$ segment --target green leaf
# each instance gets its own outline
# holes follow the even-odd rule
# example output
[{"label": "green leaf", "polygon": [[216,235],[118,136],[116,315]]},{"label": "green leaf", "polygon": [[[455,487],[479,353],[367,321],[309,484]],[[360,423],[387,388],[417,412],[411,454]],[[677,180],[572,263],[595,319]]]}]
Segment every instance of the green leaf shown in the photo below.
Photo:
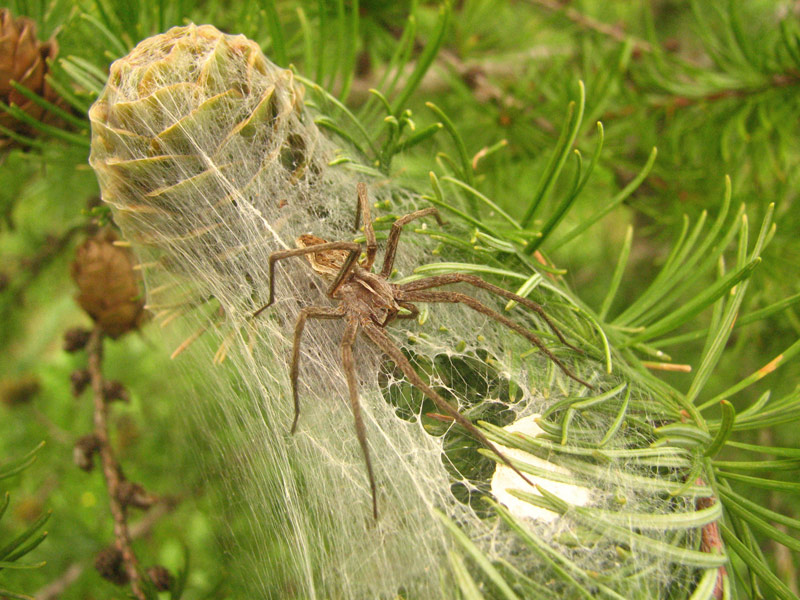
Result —
[{"label": "green leaf", "polygon": [[760,581],[777,595],[774,597],[786,600],[796,600],[796,597],[786,585],[778,579],[776,575],[771,572],[767,564],[744,545],[744,543],[736,536],[734,532],[727,527],[723,523],[719,523],[719,528],[725,543],[732,551],[738,555],[741,559],[758,577]]},{"label": "green leaf", "polygon": [[[576,506],[569,506],[570,516],[584,526],[596,531],[609,541],[615,540],[624,545],[634,544],[637,552],[641,552],[686,566],[702,568],[707,568],[723,566],[728,560],[726,556],[697,551],[673,545],[632,531],[626,527],[598,520],[596,514],[584,507]],[[558,497],[538,485],[537,487],[545,498],[554,502],[559,501]]]},{"label": "green leaf", "polygon": [[596,598],[598,589],[611,598],[618,600],[624,600],[624,597],[617,593],[597,579],[592,573],[588,573],[579,568],[566,557],[535,537],[533,532],[512,515],[504,506],[488,498],[488,502],[503,520],[512,530],[523,544],[543,558],[548,567],[553,570],[563,584],[580,597],[588,600]]},{"label": "green leaf", "polygon": [[[449,182],[459,187],[464,190],[472,197],[480,201],[502,217],[515,229],[521,229],[520,225],[516,220],[503,210],[496,204],[484,195],[467,184],[459,180],[449,176],[444,176],[440,180]],[[476,208],[473,208],[473,214],[479,214]]]},{"label": "green leaf", "polygon": [[437,26],[432,38],[426,42],[424,49],[417,62],[403,89],[395,99],[392,105],[392,114],[397,115],[417,88],[436,57],[442,44],[449,25],[451,13],[451,7],[449,1],[445,1],[439,10]]},{"label": "green leaf", "polygon": [[316,118],[314,122],[317,126],[330,131],[337,135],[350,144],[364,156],[368,156],[363,146],[345,129],[338,125],[338,123],[329,117],[323,115]]},{"label": "green leaf", "polygon": [[36,455],[46,443],[42,441],[30,452],[21,458],[10,462],[0,467],[0,480],[2,480],[12,476],[24,470],[36,460]]},{"label": "green leaf", "polygon": [[[408,64],[415,45],[417,26],[417,20],[414,14],[410,14],[406,20],[406,24],[400,39],[396,44],[396,48],[376,88],[381,91],[381,96],[385,98],[392,95],[404,71],[403,67]],[[363,121],[368,123],[374,120],[379,109],[376,104],[377,97],[373,95],[367,102],[360,113]],[[392,114],[392,110],[387,101],[386,108],[388,114]],[[387,83],[390,74],[394,74],[391,80]]]},{"label": "green leaf", "polygon": [[630,390],[628,387],[624,399],[616,416],[609,428],[598,444],[601,448],[610,442],[618,432],[624,420],[628,408],[630,396]]},{"label": "green leaf", "polygon": [[17,562],[12,562],[0,561],[0,569],[23,570],[27,570],[40,568],[47,563],[44,561],[37,563],[26,564],[22,564]]},{"label": "green leaf", "polygon": [[704,456],[709,457],[714,457],[722,449],[731,433],[735,420],[735,409],[730,402],[724,400],[720,403],[722,410],[722,419],[720,425],[714,438],[704,452]]},{"label": "green leaf", "polygon": [[579,236],[610,213],[635,191],[647,177],[654,165],[657,154],[657,150],[654,146],[645,165],[635,178],[620,192],[602,209],[581,222],[581,223],[555,242],[552,247],[553,249],[561,247]]},{"label": "green leaf", "polygon": [[800,459],[780,459],[776,460],[733,461],[714,460],[713,463],[715,467],[752,471],[756,471],[760,470],[767,471],[791,471],[800,470]]},{"label": "green leaf", "polygon": [[559,139],[531,200],[521,221],[522,226],[527,228],[535,216],[540,205],[545,200],[558,178],[579,132],[585,106],[585,88],[583,82],[579,80],[579,98],[577,104],[574,100],[568,104],[567,115]]},{"label": "green leaf", "polygon": [[791,529],[800,532],[800,520],[778,513],[767,508],[762,505],[742,496],[731,490],[722,487],[719,491],[720,497],[725,504],[726,509],[731,504],[737,504],[739,511],[745,511],[761,517],[762,519],[772,521]]},{"label": "green leaf", "polygon": [[689,600],[714,600],[717,586],[717,581],[720,574],[720,569],[705,569],[703,576],[697,584]]},{"label": "green leaf", "polygon": [[[621,510],[617,511],[586,507],[581,508],[587,517],[596,519],[602,522],[620,526],[627,528],[659,531],[698,528],[718,520],[722,517],[722,504],[714,503],[710,507],[687,512],[676,512],[664,514],[638,513]],[[514,496],[531,503],[541,506],[542,496],[521,490],[512,490],[508,492]]]},{"label": "green leaf", "polygon": [[676,422],[656,428],[654,431],[660,437],[679,437],[689,439],[701,444],[710,444],[712,439],[708,432],[702,429],[696,425],[691,423],[686,423]]},{"label": "green leaf", "polygon": [[89,124],[88,120],[79,118],[46,100],[42,97],[26,87],[19,84],[15,81],[10,81],[9,84],[18,92],[25,97],[29,99],[39,106],[61,119],[70,123],[75,126],[84,129],[88,139],[88,134]]},{"label": "green leaf", "polygon": [[623,347],[655,338],[680,326],[698,314],[726,293],[738,283],[750,277],[753,271],[761,262],[761,258],[756,258],[737,271],[733,272],[716,282],[711,286],[700,293],[681,307],[654,324],[646,327],[644,332],[625,343]]},{"label": "green leaf", "polygon": [[[552,481],[574,485],[581,485],[581,477],[597,480],[602,480],[607,471],[603,464],[592,465],[585,462],[561,457],[550,461],[554,464],[562,466],[571,473],[565,474],[547,469],[539,468],[520,460],[512,460],[515,466],[524,473]],[[656,477],[649,477],[627,473],[619,473],[617,484],[629,488],[633,491],[640,491],[648,493],[662,493],[696,498],[711,497],[714,492],[709,486],[693,484],[684,485],[677,491],[675,483]],[[499,463],[503,461],[489,450],[484,448],[479,448],[477,452]],[[483,422],[480,426],[485,427]]]},{"label": "green leaf", "polygon": [[548,239],[551,234],[566,215],[583,190],[596,166],[601,152],[604,140],[604,132],[602,123],[598,122],[598,141],[590,163],[585,172],[581,174],[581,156],[578,150],[574,150],[574,154],[577,158],[575,172],[576,182],[571,191],[554,211],[551,216],[542,228],[540,237],[532,243],[532,250],[527,250],[528,254],[532,254],[537,249]]},{"label": "green leaf", "polygon": [[[728,398],[770,374],[780,366],[788,361],[800,352],[800,338],[783,352],[768,363],[735,385],[702,404],[698,406],[698,410],[704,410],[724,398]],[[741,420],[737,422],[737,426],[742,424]]]},{"label": "green leaf", "polygon": [[318,43],[317,48],[317,59],[314,77],[316,81],[323,82],[325,75],[325,67],[326,45],[328,24],[327,23],[327,8],[325,0],[318,0],[317,4],[318,24],[317,39]]},{"label": "green leaf", "polygon": [[[776,302],[768,306],[749,313],[736,319],[733,328],[735,330],[747,325],[760,321],[777,314],[800,303],[800,293]],[[679,345],[701,338],[708,334],[709,328],[704,328],[669,338],[655,341],[654,346],[661,347]]]},{"label": "green leaf", "polygon": [[419,144],[424,142],[435,135],[435,134],[442,129],[443,125],[437,122],[426,127],[403,139],[396,147],[396,153],[399,154],[406,151]]},{"label": "green leaf", "polygon": [[294,75],[296,79],[314,90],[318,94],[333,105],[346,116],[348,120],[354,124],[360,134],[366,141],[373,153],[373,157],[377,159],[378,151],[374,145],[371,137],[368,133],[359,119],[340,101],[329,93],[316,83],[296,73]]},{"label": "green leaf", "polygon": [[283,67],[287,67],[289,62],[286,50],[285,39],[283,29],[275,0],[260,0],[261,7],[267,19],[267,24],[270,35],[272,60],[277,64]]},{"label": "green leaf", "polygon": [[746,521],[753,529],[770,538],[780,544],[795,552],[800,552],[800,540],[787,534],[771,525],[764,520],[754,515],[739,504],[734,502],[730,502],[725,504],[727,510],[734,513],[740,518]]},{"label": "green leaf", "polygon": [[456,541],[467,553],[499,591],[506,600],[518,600],[518,596],[513,591],[496,568],[491,563],[488,559],[474,544],[458,526],[444,514],[435,509],[434,513]]},{"label": "green leaf", "polygon": [[[453,140],[457,151],[460,163],[460,170],[459,177],[465,181],[464,187],[470,189],[474,186],[474,171],[462,137],[449,118],[440,108],[431,102],[426,102],[426,107],[433,111]],[[477,206],[472,202],[470,206],[473,216],[477,216]]]},{"label": "green leaf", "polygon": [[509,270],[496,268],[485,265],[465,263],[441,262],[418,266],[414,270],[414,274],[419,274],[432,275],[453,272],[489,274],[501,277],[520,280],[522,277],[519,273]]},{"label": "green leaf", "polygon": [[[92,102],[82,100],[76,93],[71,90],[69,86],[62,83],[58,77],[49,74],[45,76],[47,82],[58,94],[61,98],[67,101],[75,110],[81,114],[87,114]],[[56,67],[57,63],[53,63],[52,73],[60,73],[65,77],[69,77],[63,70]]]},{"label": "green leaf", "polygon": [[29,553],[41,544],[48,536],[48,532],[45,531],[40,533],[26,544],[19,547],[16,551],[10,554],[5,558],[9,561],[14,561]]},{"label": "green leaf", "polygon": [[356,60],[359,32],[359,0],[350,0],[350,5],[345,25],[347,30],[345,34],[346,55],[342,63],[343,81],[341,85],[340,97],[342,101],[346,101],[350,93],[356,69]]},{"label": "green leaf", "polygon": [[106,72],[87,60],[76,56],[71,56],[61,60],[61,64],[64,70],[73,77],[76,82],[84,86],[86,90],[99,96],[105,86],[108,75]]},{"label": "green leaf", "polygon": [[0,125],[0,132],[6,137],[18,143],[22,146],[28,146],[42,150],[48,146],[40,140],[19,134],[4,126]]},{"label": "green leaf", "polygon": [[721,471],[718,470],[716,473],[718,477],[747,484],[756,487],[769,490],[796,493],[800,492],[800,482],[794,481],[783,481],[756,477]]},{"label": "green leaf", "polygon": [[70,133],[58,127],[52,125],[48,125],[34,118],[14,104],[8,105],[0,100],[0,110],[8,114],[18,120],[44,133],[68,142],[80,147],[88,148],[90,146],[88,137]]},{"label": "green leaf", "polygon": [[6,560],[16,550],[34,535],[49,519],[53,511],[48,511],[37,519],[22,533],[5,546],[0,549],[0,560]]},{"label": "green leaf", "polygon": [[130,50],[124,43],[121,38],[114,33],[94,15],[87,13],[81,13],[81,18],[91,24],[101,35],[105,39],[109,42],[117,58],[127,55]]},{"label": "green leaf", "polygon": [[800,448],[775,447],[771,446],[765,446],[732,441],[726,441],[726,445],[734,448],[776,456],[783,456],[796,459],[800,459]]},{"label": "green leaf", "polygon": [[605,320],[618,290],[629,258],[633,237],[633,228],[630,224],[626,229],[626,233],[622,248],[605,297],[599,311],[598,316],[601,320]]},{"label": "green leaf", "polygon": [[452,573],[464,599],[467,600],[484,600],[484,596],[480,591],[477,584],[471,576],[467,567],[460,555],[452,551],[448,553],[448,560],[451,566]]}]

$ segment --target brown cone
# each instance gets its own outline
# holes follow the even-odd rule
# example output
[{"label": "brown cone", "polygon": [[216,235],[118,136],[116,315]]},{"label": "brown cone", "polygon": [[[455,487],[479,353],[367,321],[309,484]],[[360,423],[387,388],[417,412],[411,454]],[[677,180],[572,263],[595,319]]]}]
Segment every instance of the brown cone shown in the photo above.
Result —
[{"label": "brown cone", "polygon": [[87,472],[93,471],[94,466],[94,455],[101,449],[101,443],[98,437],[94,433],[80,437],[76,442],[73,448],[73,461],[79,468]]},{"label": "brown cone", "polygon": [[115,245],[116,235],[108,229],[85,241],[76,251],[76,257],[72,265],[71,274],[79,289],[76,299],[79,304],[109,336],[115,338],[137,327],[142,322],[144,315],[144,306],[137,273],[133,270],[134,260],[129,250]]},{"label": "brown cone", "polygon": [[117,585],[124,585],[129,581],[129,577],[125,571],[123,561],[123,557],[121,551],[114,546],[109,546],[101,551],[96,557],[95,562],[95,568],[103,578]]},{"label": "brown cone", "polygon": [[[58,53],[58,45],[55,39],[40,43],[36,36],[36,25],[34,21],[25,17],[14,18],[8,9],[2,8],[0,12],[0,99],[7,104],[14,104],[34,118],[46,122],[54,122],[54,117],[37,104],[12,88],[11,84],[12,80],[34,92],[51,103],[63,106],[63,102],[47,82],[45,78],[49,71],[47,60],[54,60]],[[0,111],[0,124],[16,132],[28,135],[36,134],[28,126],[7,113]],[[0,146],[8,145],[12,142],[0,134]]]}]

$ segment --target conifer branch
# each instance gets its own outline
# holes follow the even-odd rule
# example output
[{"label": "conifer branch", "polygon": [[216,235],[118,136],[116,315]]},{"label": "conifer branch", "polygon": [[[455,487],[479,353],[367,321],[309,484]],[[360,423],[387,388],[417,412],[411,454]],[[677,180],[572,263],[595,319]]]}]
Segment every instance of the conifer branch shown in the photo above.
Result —
[{"label": "conifer branch", "polygon": [[[158,522],[177,507],[182,498],[177,497],[162,497],[161,501],[156,504],[142,519],[129,527],[130,537],[133,540],[148,536]],[[33,596],[38,600],[56,600],[79,578],[89,565],[89,562],[75,562],[66,568],[59,577],[37,591]]]},{"label": "conifer branch", "polygon": [[596,32],[609,37],[617,42],[621,43],[631,41],[635,50],[642,52],[653,52],[652,46],[644,40],[634,38],[620,27],[607,24],[586,15],[577,10],[555,0],[526,0],[528,4],[541,7],[551,11],[561,13],[568,19],[580,27],[589,30]]},{"label": "conifer branch", "polygon": [[122,556],[124,570],[128,577],[133,593],[138,600],[147,600],[141,585],[141,579],[138,568],[138,560],[132,548],[130,531],[127,520],[127,507],[120,499],[121,488],[125,480],[109,440],[108,425],[108,407],[104,391],[106,382],[102,371],[103,345],[104,333],[100,326],[94,326],[87,345],[88,363],[94,408],[94,434],[98,441],[103,472],[109,497],[109,504],[114,522],[115,545]]},{"label": "conifer branch", "polygon": [[[731,99],[743,99],[758,95],[776,89],[800,85],[800,72],[786,71],[788,72],[773,74],[760,86],[722,88],[711,91],[702,91],[696,95],[682,94],[663,94],[648,100],[645,95],[641,97],[646,99],[643,104],[652,110],[659,110],[674,111],[699,105],[704,105]],[[636,106],[631,105],[625,106],[606,112],[601,119],[605,122],[610,122],[633,114],[641,107],[641,103]]]}]

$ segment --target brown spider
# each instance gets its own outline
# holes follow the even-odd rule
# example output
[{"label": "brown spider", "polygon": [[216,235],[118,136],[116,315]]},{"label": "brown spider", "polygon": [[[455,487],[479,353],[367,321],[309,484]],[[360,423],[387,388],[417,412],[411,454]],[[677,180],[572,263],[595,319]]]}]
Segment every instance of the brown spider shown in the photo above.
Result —
[{"label": "brown spider", "polygon": [[[353,346],[360,330],[397,365],[412,384],[423,392],[442,411],[467,430],[527,482],[533,485],[483,434],[423,380],[384,329],[393,319],[414,319],[420,312],[413,302],[461,303],[495,320],[523,336],[537,347],[569,377],[590,389],[591,385],[576,376],[555,356],[547,349],[539,338],[520,325],[468,295],[451,291],[423,291],[455,283],[465,283],[514,301],[536,312],[564,344],[579,351],[567,341],[538,304],[469,274],[451,273],[434,276],[399,285],[389,281],[402,228],[411,221],[432,215],[442,224],[436,207],[418,210],[397,219],[391,228],[380,273],[371,272],[378,248],[370,215],[366,184],[358,183],[355,230],[363,213],[366,242],[365,258],[361,261],[362,247],[360,243],[344,241],[329,242],[311,235],[302,235],[296,241],[298,249],[275,251],[269,256],[269,302],[253,314],[254,318],[274,303],[274,265],[278,260],[305,255],[316,273],[331,283],[326,295],[340,302],[336,307],[311,306],[302,309],[296,321],[290,375],[294,404],[294,418],[290,432],[295,433],[299,417],[300,407],[297,387],[301,337],[307,319],[343,319],[347,322],[340,346],[342,366],[346,377],[357,436],[364,456],[372,494],[373,516],[378,517],[376,488],[359,400],[358,385],[354,367]],[[408,310],[408,314],[399,314],[400,308]]]}]

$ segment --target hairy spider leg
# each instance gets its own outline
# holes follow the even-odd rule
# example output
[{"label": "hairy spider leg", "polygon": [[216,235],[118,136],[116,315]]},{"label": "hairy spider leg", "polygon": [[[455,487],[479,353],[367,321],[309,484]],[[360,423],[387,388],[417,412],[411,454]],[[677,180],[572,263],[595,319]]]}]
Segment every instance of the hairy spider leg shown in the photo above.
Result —
[{"label": "hairy spider leg", "polygon": [[364,219],[364,227],[366,242],[366,261],[363,267],[370,272],[374,263],[378,247],[371,217],[366,183],[360,182],[357,185],[357,200],[354,231],[358,231],[362,212]]},{"label": "hairy spider leg", "polygon": [[456,283],[466,283],[475,287],[483,289],[520,304],[536,312],[545,322],[562,343],[577,352],[584,354],[583,350],[569,343],[557,327],[548,316],[541,305],[527,298],[520,296],[501,287],[489,283],[477,276],[464,273],[447,273],[439,275],[428,277],[398,286],[405,291],[419,291]]},{"label": "hairy spider leg", "polygon": [[479,430],[455,408],[423,381],[411,364],[385,331],[370,321],[365,321],[360,324],[364,332],[401,370],[413,385],[419,389],[429,398],[433,401],[437,408],[452,417],[454,421],[463,427],[481,443],[495,454],[527,483],[533,487],[536,485],[526,476]]},{"label": "hairy spider leg", "polygon": [[570,378],[590,389],[595,389],[592,385],[577,376],[559,359],[550,351],[538,337],[517,323],[490,308],[471,296],[457,292],[447,291],[407,291],[398,285],[398,297],[404,301],[419,302],[461,303],[478,312],[487,316],[520,334],[537,347]]},{"label": "hairy spider leg", "polygon": [[332,298],[345,278],[351,271],[361,252],[361,245],[355,242],[340,241],[342,242],[328,242],[303,248],[278,251],[273,252],[269,257],[269,301],[254,313],[251,318],[255,318],[274,303],[274,284],[275,280],[274,265],[278,260],[329,250],[347,250],[349,254],[344,264],[328,290],[327,295]]},{"label": "hairy spider leg", "polygon": [[438,211],[435,207],[431,207],[424,209],[418,210],[399,218],[393,223],[386,246],[383,266],[380,275],[386,279],[390,276],[394,263],[397,248],[402,229],[405,225],[414,220],[422,218],[429,215],[434,215],[439,225],[444,225]]},{"label": "hairy spider leg", "polygon": [[341,343],[341,359],[347,382],[349,394],[350,405],[354,420],[358,439],[365,461],[372,495],[373,517],[376,521],[378,517],[377,500],[377,490],[366,435],[366,429],[362,418],[357,379],[353,354],[353,347],[358,331],[359,324],[357,320],[351,317],[347,322],[346,328]]},{"label": "hairy spider leg", "polygon": [[[415,292],[454,283],[465,283],[487,291],[517,303],[537,313],[563,344],[575,351],[584,354],[583,350],[569,343],[550,318],[540,304],[502,288],[487,282],[475,275],[470,275],[466,273],[446,273],[399,285],[396,287],[404,292]],[[489,312],[473,307],[488,316],[519,332],[532,342],[570,378],[592,390],[594,386],[580,379],[571,371],[545,347],[540,339],[506,317],[471,298]],[[448,300],[435,300],[432,302],[448,302]]]},{"label": "hairy spider leg", "polygon": [[343,307],[316,307],[312,306],[301,310],[296,321],[290,370],[290,377],[294,406],[294,417],[290,431],[293,435],[295,433],[300,414],[300,406],[298,388],[299,365],[300,351],[300,344],[305,325],[307,319],[311,318],[320,319],[335,319],[344,317],[345,311]]}]

